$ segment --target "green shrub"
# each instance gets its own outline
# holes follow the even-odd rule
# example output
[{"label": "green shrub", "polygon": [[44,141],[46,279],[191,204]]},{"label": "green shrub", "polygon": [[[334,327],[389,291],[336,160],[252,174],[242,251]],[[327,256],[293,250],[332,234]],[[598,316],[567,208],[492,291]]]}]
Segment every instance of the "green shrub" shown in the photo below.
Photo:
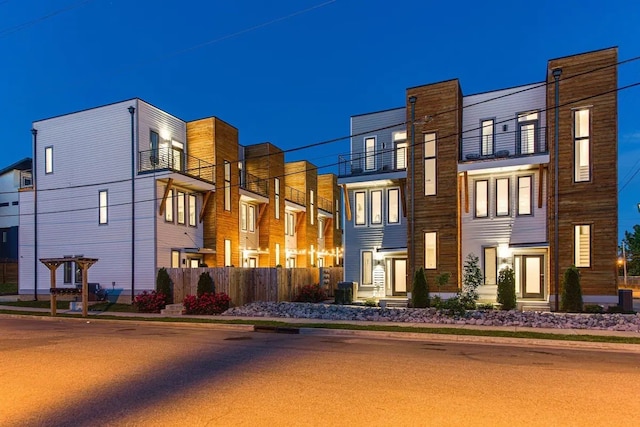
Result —
[{"label": "green shrub", "polygon": [[173,303],[172,281],[167,272],[165,268],[161,268],[158,272],[156,282],[156,292],[166,295],[166,303],[169,304]]},{"label": "green shrub", "polygon": [[375,307],[377,306],[377,302],[375,298],[372,297],[370,298],[365,299],[364,304],[364,306],[371,307]]},{"label": "green shrub", "polygon": [[490,303],[480,303],[476,305],[476,309],[482,311],[490,311],[494,310],[494,305]]},{"label": "green shrub", "polygon": [[515,276],[513,270],[508,266],[500,270],[498,278],[497,302],[501,304],[501,310],[511,310],[516,308]]},{"label": "green shrub", "polygon": [[583,308],[583,302],[580,281],[580,274],[578,269],[573,265],[565,271],[563,278],[561,301],[560,307],[562,311],[571,312],[582,312]]},{"label": "green shrub", "polygon": [[415,272],[413,283],[412,294],[412,306],[416,308],[425,308],[429,306],[429,291],[427,283],[426,275],[425,271],[423,267]]},{"label": "green shrub", "polygon": [[299,302],[303,302],[316,303],[323,302],[327,298],[326,293],[323,288],[321,288],[319,284],[315,284],[311,285],[306,285],[301,288],[295,300],[295,301]]},{"label": "green shrub", "polygon": [[462,290],[460,296],[460,300],[466,309],[474,309],[479,298],[478,287],[482,285],[483,279],[483,275],[479,265],[479,259],[474,253],[469,253],[464,263],[463,269]]},{"label": "green shrub", "polygon": [[213,294],[215,293],[215,289],[213,280],[208,272],[204,272],[200,275],[197,287],[197,296],[199,297],[206,293]]},{"label": "green shrub", "polygon": [[604,313],[604,307],[600,305],[594,304],[588,304],[584,306],[584,312],[591,313]]}]

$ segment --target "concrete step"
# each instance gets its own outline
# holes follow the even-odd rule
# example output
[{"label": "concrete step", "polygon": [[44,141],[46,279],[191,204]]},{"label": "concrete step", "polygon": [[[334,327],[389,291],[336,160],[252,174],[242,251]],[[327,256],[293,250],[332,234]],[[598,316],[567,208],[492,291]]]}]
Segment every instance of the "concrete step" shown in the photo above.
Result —
[{"label": "concrete step", "polygon": [[384,299],[380,299],[378,303],[380,307],[395,308],[407,308],[408,306],[408,299],[386,299],[382,298]]},{"label": "concrete step", "polygon": [[551,309],[550,304],[546,303],[524,303],[523,302],[521,310],[524,312],[525,311],[548,312],[552,310]]},{"label": "concrete step", "polygon": [[162,309],[160,313],[166,315],[180,315],[184,314],[185,310],[183,304],[167,304],[164,309]]}]

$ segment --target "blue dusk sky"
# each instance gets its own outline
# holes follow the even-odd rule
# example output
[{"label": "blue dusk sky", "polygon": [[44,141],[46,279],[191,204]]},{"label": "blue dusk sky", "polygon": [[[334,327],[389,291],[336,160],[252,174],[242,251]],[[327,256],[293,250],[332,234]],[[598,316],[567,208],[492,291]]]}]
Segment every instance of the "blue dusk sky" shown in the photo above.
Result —
[{"label": "blue dusk sky", "polygon": [[[287,160],[308,159],[326,172],[336,172],[337,155],[349,152],[350,116],[404,106],[405,88],[459,77],[464,95],[543,81],[548,59],[614,46],[619,47],[619,61],[640,56],[640,1],[599,0],[518,2],[514,1],[475,1],[375,0],[202,1],[182,0],[0,0],[0,120],[4,134],[0,159],[0,168],[31,155],[31,125],[32,121],[135,97],[139,97],[186,121],[214,115],[238,128],[242,145],[270,141],[284,150],[345,136],[340,142],[287,154]],[[619,234],[640,222],[640,126],[640,86],[619,92]],[[620,66],[618,87],[640,82],[640,59]],[[91,155],[89,140],[84,148]]]}]

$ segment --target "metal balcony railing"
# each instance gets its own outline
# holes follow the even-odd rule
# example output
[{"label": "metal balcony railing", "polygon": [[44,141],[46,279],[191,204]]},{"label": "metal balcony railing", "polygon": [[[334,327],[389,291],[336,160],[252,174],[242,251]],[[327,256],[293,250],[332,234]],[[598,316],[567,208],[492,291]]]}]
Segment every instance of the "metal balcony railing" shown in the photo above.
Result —
[{"label": "metal balcony railing", "polygon": [[321,197],[318,197],[318,209],[319,209],[331,214],[333,211],[333,205],[331,201]]},{"label": "metal balcony railing", "polygon": [[395,148],[380,150],[371,153],[359,152],[352,153],[349,155],[340,155],[338,161],[339,168],[338,175],[341,177],[356,175],[401,171],[406,170],[408,155],[408,146],[399,146]]},{"label": "metal balcony railing", "polygon": [[211,183],[215,183],[215,165],[190,155],[184,153],[182,150],[173,148],[161,148],[156,150],[148,150],[139,152],[138,173],[142,172],[173,171]]},{"label": "metal balcony railing", "polygon": [[507,158],[521,157],[548,153],[548,147],[546,141],[546,127],[541,127],[537,128],[521,128],[517,131],[505,132],[499,132],[487,138],[483,138],[479,135],[470,137],[470,133],[463,134],[461,142],[460,161],[465,162],[495,160]]},{"label": "metal balcony railing", "polygon": [[295,203],[302,206],[306,206],[306,197],[305,192],[301,191],[289,186],[285,186],[285,200]]},{"label": "metal balcony railing", "polygon": [[241,184],[241,188],[263,196],[268,197],[268,179],[263,179],[253,175],[249,173],[245,173],[244,179]]}]

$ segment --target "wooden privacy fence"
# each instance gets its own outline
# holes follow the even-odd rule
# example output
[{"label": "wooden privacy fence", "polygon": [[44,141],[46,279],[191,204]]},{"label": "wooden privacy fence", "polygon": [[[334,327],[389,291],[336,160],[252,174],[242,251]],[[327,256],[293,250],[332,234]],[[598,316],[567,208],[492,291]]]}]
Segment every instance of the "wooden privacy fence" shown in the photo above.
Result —
[{"label": "wooden privacy fence", "polygon": [[197,291],[197,285],[200,275],[204,272],[209,272],[214,282],[215,292],[223,292],[230,296],[233,305],[238,306],[257,301],[272,302],[293,301],[303,286],[311,284],[321,284],[329,296],[333,297],[333,290],[342,279],[343,275],[343,267],[319,268],[248,268],[221,267],[217,268],[170,268],[166,269],[173,284],[174,302],[178,303],[183,301],[186,295],[195,295]]},{"label": "wooden privacy fence", "polygon": [[18,261],[0,261],[0,283],[18,283]]}]

